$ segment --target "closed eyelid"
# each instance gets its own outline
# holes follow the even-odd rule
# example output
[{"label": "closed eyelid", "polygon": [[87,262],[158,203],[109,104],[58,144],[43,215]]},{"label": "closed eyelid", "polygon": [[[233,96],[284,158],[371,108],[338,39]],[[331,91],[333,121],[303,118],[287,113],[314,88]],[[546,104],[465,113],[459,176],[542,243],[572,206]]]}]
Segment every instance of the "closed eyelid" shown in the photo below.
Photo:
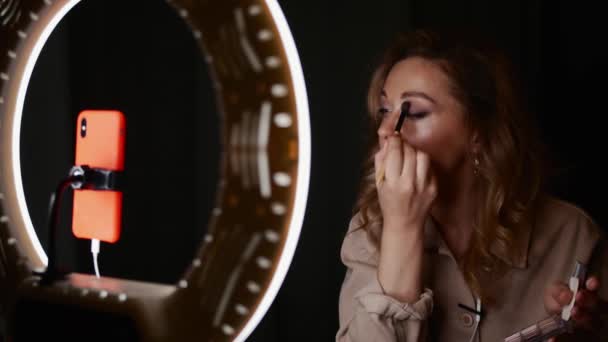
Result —
[{"label": "closed eyelid", "polygon": [[435,111],[439,107],[437,103],[436,102],[432,103],[423,99],[410,98],[412,99],[407,99],[407,101],[411,104],[410,108],[410,112],[421,112],[425,111],[426,112]]},{"label": "closed eyelid", "polygon": [[380,101],[376,110],[376,112],[378,112],[383,111],[388,112],[392,111],[392,106],[385,101]]}]

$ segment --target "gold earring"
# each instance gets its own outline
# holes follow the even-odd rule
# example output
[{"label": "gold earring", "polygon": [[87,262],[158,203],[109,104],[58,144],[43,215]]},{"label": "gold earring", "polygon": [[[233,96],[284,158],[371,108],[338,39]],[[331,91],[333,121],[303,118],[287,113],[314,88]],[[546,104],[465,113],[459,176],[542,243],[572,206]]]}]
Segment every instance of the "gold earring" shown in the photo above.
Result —
[{"label": "gold earring", "polygon": [[474,166],[473,171],[476,176],[480,173],[479,172],[478,168],[480,163],[478,158],[479,157],[475,156],[473,162],[474,162]]}]

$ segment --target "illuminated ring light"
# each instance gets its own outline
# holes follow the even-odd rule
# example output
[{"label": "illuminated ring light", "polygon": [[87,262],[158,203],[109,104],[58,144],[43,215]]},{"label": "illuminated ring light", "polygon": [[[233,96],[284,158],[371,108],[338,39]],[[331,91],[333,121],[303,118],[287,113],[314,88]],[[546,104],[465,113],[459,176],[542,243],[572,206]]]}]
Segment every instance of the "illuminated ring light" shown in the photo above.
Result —
[{"label": "illuminated ring light", "polygon": [[222,140],[224,148],[218,195],[206,236],[201,240],[200,248],[182,278],[174,286],[102,277],[98,281],[94,276],[74,273],[64,280],[48,286],[38,285],[38,278],[31,276],[33,270],[43,270],[48,260],[35,233],[27,210],[20,170],[20,129],[26,91],[36,61],[47,39],[59,22],[80,0],[0,0],[0,294],[1,314],[6,314],[18,297],[70,304],[89,309],[126,315],[134,318],[138,334],[143,341],[226,340],[243,340],[250,334],[266,312],[277,293],[291,262],[301,229],[308,191],[310,158],[310,131],[308,105],[303,75],[294,42],[285,19],[276,0],[210,1],[173,0],[168,2],[188,24],[209,65],[222,117]]}]

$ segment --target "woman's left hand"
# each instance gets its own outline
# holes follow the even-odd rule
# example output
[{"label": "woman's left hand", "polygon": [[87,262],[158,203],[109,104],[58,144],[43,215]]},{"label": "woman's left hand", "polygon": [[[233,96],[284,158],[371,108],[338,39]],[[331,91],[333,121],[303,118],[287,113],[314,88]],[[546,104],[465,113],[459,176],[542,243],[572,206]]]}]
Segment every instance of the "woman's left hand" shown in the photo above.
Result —
[{"label": "woman's left hand", "polygon": [[[575,299],[575,303],[571,312],[571,317],[575,322],[575,326],[591,332],[599,328],[600,320],[600,311],[606,309],[607,304],[598,296],[597,292],[601,284],[596,276],[591,276],[585,283],[585,287],[581,287],[578,291]],[[570,303],[573,293],[565,283],[561,282],[555,282],[546,289],[544,300],[545,308],[549,314],[561,314],[562,309]],[[553,337],[549,342],[554,342],[557,340]]]}]

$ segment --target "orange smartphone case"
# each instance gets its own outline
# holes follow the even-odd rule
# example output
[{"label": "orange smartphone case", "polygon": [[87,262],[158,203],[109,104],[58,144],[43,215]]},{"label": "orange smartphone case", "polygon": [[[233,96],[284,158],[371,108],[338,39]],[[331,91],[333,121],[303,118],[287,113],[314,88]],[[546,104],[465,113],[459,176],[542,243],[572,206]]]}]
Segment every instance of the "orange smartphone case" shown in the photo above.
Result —
[{"label": "orange smartphone case", "polygon": [[[76,139],[75,165],[119,171],[124,171],[124,156],[125,134],[126,125],[124,115],[119,111],[101,111],[85,110],[80,113],[77,120]],[[110,190],[97,190],[86,189],[74,191],[72,226],[73,233],[76,237],[86,239],[98,239],[102,241],[113,243],[119,239],[121,229],[122,207],[122,192]]]}]

